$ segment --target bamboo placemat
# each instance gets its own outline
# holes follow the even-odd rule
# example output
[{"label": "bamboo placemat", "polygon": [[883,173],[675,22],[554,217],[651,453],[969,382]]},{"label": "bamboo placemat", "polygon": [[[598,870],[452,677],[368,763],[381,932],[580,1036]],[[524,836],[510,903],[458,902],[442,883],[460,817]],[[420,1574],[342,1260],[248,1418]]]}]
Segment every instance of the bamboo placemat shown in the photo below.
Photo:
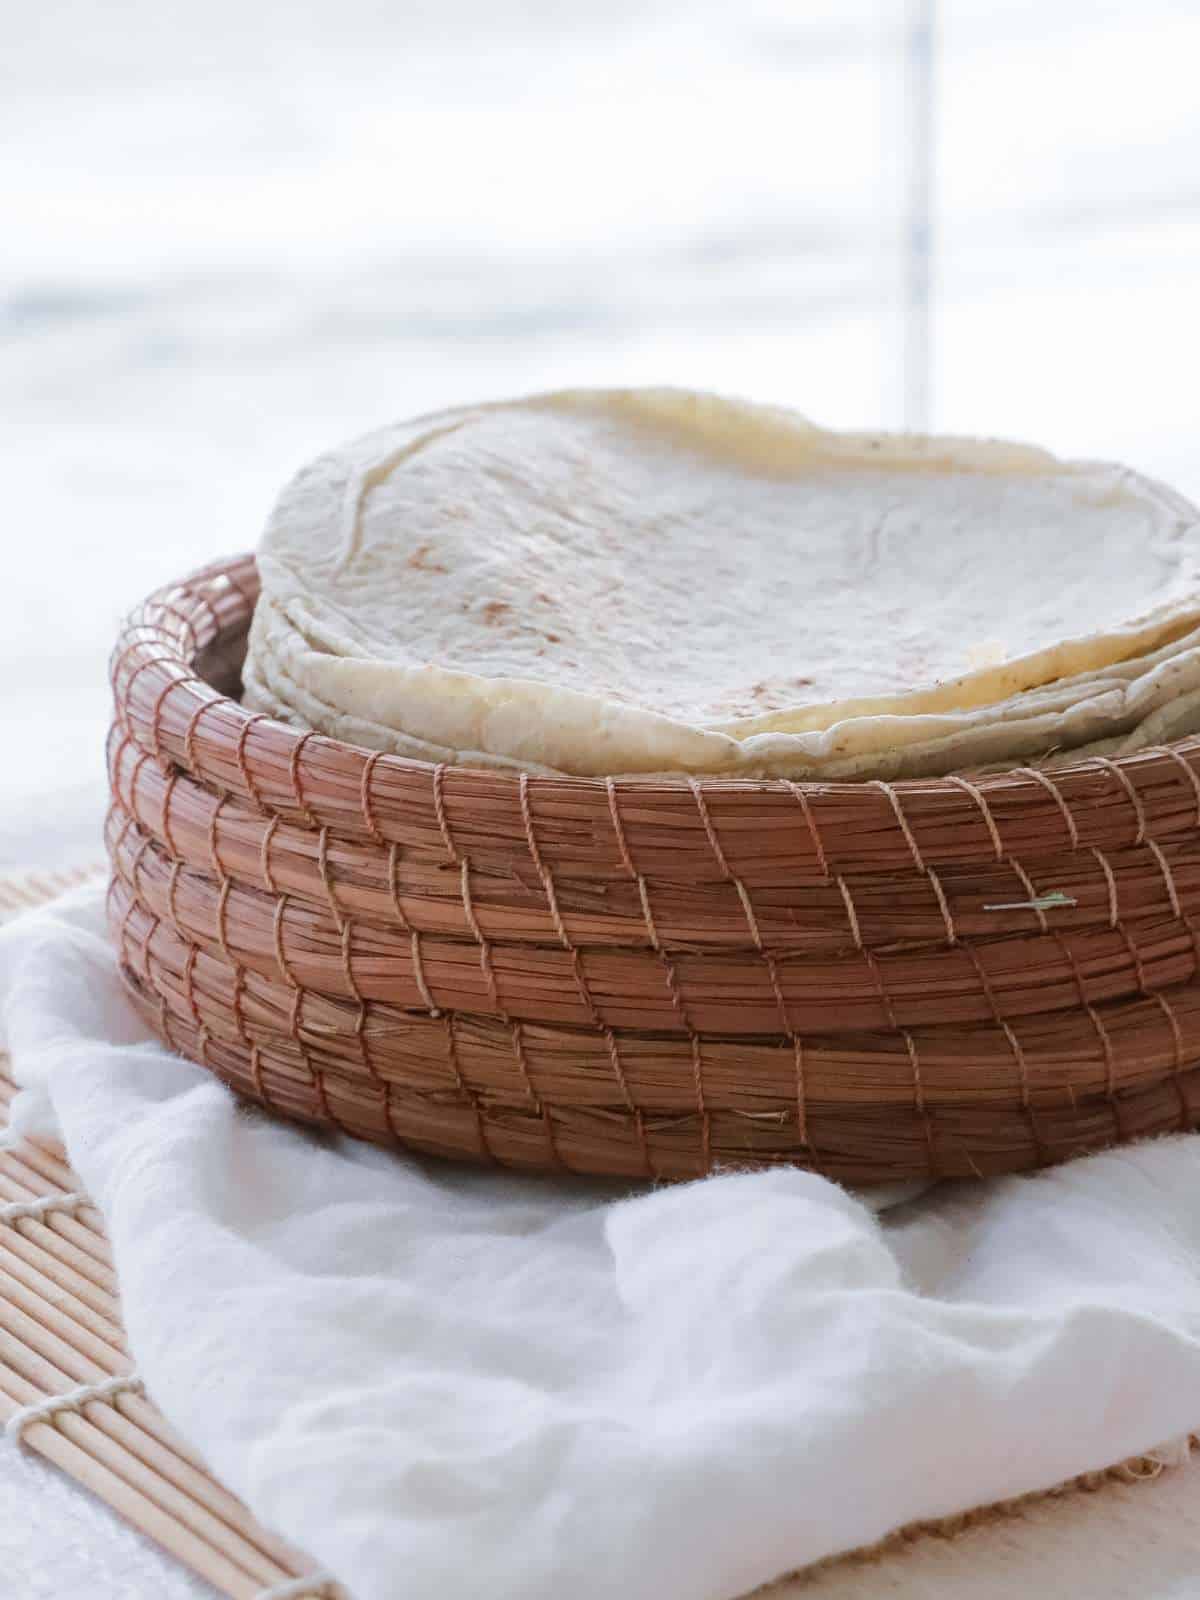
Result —
[{"label": "bamboo placemat", "polygon": [[[230,1600],[296,1597],[331,1600],[343,1593],[334,1585],[312,1580],[312,1563],[259,1526],[242,1504],[216,1481],[140,1390],[126,1344],[111,1253],[99,1213],[85,1200],[59,1146],[28,1138],[0,1154],[0,1426],[27,1408],[82,1388],[110,1385],[105,1398],[85,1399],[21,1428],[21,1443],[61,1469]],[[0,921],[39,903],[90,874],[80,871],[0,880]],[[15,1089],[4,1054],[0,1054],[0,1127],[6,1124]]]}]

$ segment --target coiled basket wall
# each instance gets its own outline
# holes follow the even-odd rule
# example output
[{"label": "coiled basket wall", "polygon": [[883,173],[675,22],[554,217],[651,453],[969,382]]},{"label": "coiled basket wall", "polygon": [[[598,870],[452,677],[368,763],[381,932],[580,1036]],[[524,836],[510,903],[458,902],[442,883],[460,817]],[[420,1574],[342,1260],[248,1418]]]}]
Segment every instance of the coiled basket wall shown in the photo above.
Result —
[{"label": "coiled basket wall", "polygon": [[132,1000],[164,1040],[245,1094],[286,1115],[383,1143],[517,1167],[678,1180],[724,1167],[795,1162],[852,1183],[1017,1171],[1200,1119],[1200,741],[1042,772],[870,784],[550,778],[431,765],[363,750],[246,711],[237,701],[239,663],[258,587],[251,556],[222,562],[154,595],[126,622],[113,658],[115,717],[109,747],[110,924]]}]

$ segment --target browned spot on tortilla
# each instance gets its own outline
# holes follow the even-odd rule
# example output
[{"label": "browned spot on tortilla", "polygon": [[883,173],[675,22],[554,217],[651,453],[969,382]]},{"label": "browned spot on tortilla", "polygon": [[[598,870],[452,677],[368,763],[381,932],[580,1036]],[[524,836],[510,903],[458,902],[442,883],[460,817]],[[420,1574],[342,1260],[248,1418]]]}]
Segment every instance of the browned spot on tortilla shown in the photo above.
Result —
[{"label": "browned spot on tortilla", "polygon": [[440,574],[446,574],[449,569],[444,565],[430,559],[431,543],[425,541],[407,559],[407,565],[416,570]]}]

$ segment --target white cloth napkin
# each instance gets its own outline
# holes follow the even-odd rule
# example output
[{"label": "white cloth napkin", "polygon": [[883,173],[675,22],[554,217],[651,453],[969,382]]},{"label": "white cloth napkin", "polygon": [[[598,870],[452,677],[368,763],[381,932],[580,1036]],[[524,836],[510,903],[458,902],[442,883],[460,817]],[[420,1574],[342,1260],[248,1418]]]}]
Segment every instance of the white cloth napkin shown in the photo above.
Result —
[{"label": "white cloth napkin", "polygon": [[640,1192],[463,1170],[307,1134],[238,1107],[226,1089],[150,1040],[121,997],[104,933],[101,891],[91,886],[0,930],[0,1014],[21,1082],[16,1123],[34,1130],[51,1114],[110,1229],[132,1348],[154,1399],[258,1515],[341,1577],[356,1599],[725,1600],[788,1570],[878,1538],[897,1526],[1055,1484],[1200,1428],[1200,1138],[1167,1138],[1032,1177],[938,1189],[879,1218],[858,1199],[816,1176],[786,1169]]}]

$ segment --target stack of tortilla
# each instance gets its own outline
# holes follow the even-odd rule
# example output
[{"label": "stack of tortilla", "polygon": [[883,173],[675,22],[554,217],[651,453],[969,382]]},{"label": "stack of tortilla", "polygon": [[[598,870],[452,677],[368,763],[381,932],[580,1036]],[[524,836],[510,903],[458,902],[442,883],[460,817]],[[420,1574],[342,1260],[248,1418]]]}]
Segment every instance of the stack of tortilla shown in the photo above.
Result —
[{"label": "stack of tortilla", "polygon": [[787,411],[676,390],[567,392],[447,411],[384,429],[323,456],[297,476],[279,499],[259,550],[262,585],[245,668],[246,704],[345,741],[426,760],[584,776],[676,773],[882,780],[1110,755],[1164,742],[1200,727],[1200,513],[1172,492],[1119,466],[1061,461],[1030,446],[945,438],[830,433]]}]

